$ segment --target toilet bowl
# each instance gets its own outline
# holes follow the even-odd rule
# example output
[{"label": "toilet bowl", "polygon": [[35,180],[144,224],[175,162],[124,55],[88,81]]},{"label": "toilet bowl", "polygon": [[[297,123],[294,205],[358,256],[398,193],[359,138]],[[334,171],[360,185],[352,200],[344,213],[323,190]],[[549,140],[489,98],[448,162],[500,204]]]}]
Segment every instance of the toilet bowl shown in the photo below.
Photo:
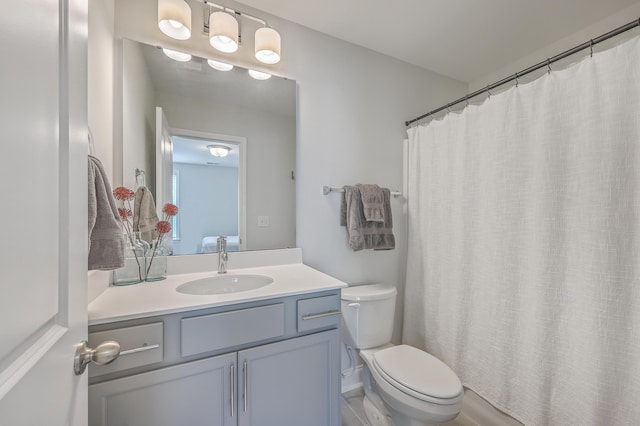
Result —
[{"label": "toilet bowl", "polygon": [[375,349],[361,350],[360,354],[366,366],[365,374],[370,374],[377,388],[377,393],[385,403],[391,415],[394,426],[409,426],[428,425],[446,422],[456,417],[462,408],[463,388],[457,376],[443,363],[436,358],[425,352],[407,345],[402,345]]},{"label": "toilet bowl", "polygon": [[463,388],[457,376],[448,366],[433,356],[419,349],[406,345],[395,346],[390,343],[394,313],[396,292],[395,288],[379,284],[346,288],[342,290],[342,312],[349,335],[349,339],[356,347],[365,364],[363,370],[363,381],[365,393],[365,413],[372,426],[418,426],[433,425],[451,420],[456,417],[462,408]]}]

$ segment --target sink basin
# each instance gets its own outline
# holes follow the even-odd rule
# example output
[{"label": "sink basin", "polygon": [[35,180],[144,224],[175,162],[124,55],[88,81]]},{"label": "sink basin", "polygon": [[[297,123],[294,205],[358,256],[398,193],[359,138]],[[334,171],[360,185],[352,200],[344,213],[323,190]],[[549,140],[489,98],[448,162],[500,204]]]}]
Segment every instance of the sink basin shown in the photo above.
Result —
[{"label": "sink basin", "polygon": [[187,282],[178,286],[175,291],[183,294],[200,295],[225,294],[247,291],[257,289],[273,283],[273,279],[267,276],[257,275],[220,275]]}]

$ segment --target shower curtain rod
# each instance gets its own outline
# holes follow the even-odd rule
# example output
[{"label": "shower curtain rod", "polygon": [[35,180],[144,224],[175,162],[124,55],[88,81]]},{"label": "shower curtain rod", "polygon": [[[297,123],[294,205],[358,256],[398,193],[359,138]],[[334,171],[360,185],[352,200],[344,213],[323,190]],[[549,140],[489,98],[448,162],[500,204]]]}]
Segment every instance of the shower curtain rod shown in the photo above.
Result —
[{"label": "shower curtain rod", "polygon": [[537,64],[516,73],[456,100],[411,120],[405,122],[406,127],[429,116],[450,108],[455,105],[468,100],[496,88],[533,72],[544,67],[548,67],[551,72],[550,65],[556,62],[587,48],[591,48],[591,54],[593,54],[593,46],[623,33],[639,26],[640,26],[640,18],[629,23],[563,52]]}]

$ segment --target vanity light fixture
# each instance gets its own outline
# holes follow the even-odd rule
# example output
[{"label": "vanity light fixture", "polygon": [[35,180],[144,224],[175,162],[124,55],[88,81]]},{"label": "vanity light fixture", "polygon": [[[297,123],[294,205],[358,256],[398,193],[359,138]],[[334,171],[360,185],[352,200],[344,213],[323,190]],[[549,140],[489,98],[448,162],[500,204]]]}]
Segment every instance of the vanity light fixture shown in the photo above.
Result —
[{"label": "vanity light fixture", "polygon": [[268,64],[274,64],[280,62],[281,42],[281,38],[278,32],[269,27],[264,27],[257,30],[255,34],[255,57],[261,62]]},{"label": "vanity light fixture", "polygon": [[210,60],[207,60],[208,65],[212,68],[219,71],[228,71],[233,70],[234,66],[230,64],[209,59]]},{"label": "vanity light fixture", "polygon": [[[219,51],[225,53],[233,53],[238,50],[242,40],[241,29],[241,19],[246,18],[261,25],[255,32],[254,52],[256,59],[262,63],[270,65],[278,63],[281,58],[281,36],[277,31],[269,26],[265,20],[237,10],[214,3],[209,0],[193,0],[203,4],[204,22],[203,32],[208,35],[210,45]],[[158,24],[163,33],[175,39],[185,40],[191,37],[191,9],[185,0],[158,0]]]},{"label": "vanity light fixture", "polygon": [[209,39],[211,46],[220,51],[226,53],[232,53],[238,51],[239,41],[239,24],[235,17],[224,11],[218,11],[210,14],[209,21]]},{"label": "vanity light fixture", "polygon": [[177,51],[169,49],[163,48],[163,53],[170,58],[177,61],[181,62],[185,62],[190,61],[192,57],[190,54]]},{"label": "vanity light fixture", "polygon": [[257,80],[266,80],[270,78],[271,74],[254,70],[249,68],[248,72],[251,77]]},{"label": "vanity light fixture", "polygon": [[232,149],[231,148],[225,145],[208,145],[207,147],[212,155],[216,157],[226,157],[230,151]]},{"label": "vanity light fixture", "polygon": [[186,40],[190,38],[191,34],[191,9],[187,3],[183,0],[158,0],[158,27],[165,35],[178,40]]}]

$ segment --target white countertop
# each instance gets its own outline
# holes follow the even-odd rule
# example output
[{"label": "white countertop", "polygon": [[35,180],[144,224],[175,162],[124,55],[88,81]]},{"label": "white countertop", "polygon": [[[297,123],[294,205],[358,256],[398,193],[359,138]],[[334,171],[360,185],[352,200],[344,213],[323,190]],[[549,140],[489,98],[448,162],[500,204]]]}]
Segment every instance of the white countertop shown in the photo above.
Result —
[{"label": "white countertop", "polygon": [[126,286],[111,286],[88,305],[89,325],[94,325],[179,312],[275,298],[347,287],[347,284],[301,263],[228,270],[227,276],[247,274],[264,275],[271,277],[274,282],[264,287],[253,290],[234,293],[209,295],[193,295],[178,293],[176,287],[186,282],[219,275],[215,271],[169,275],[165,280],[154,282],[147,282]]}]

